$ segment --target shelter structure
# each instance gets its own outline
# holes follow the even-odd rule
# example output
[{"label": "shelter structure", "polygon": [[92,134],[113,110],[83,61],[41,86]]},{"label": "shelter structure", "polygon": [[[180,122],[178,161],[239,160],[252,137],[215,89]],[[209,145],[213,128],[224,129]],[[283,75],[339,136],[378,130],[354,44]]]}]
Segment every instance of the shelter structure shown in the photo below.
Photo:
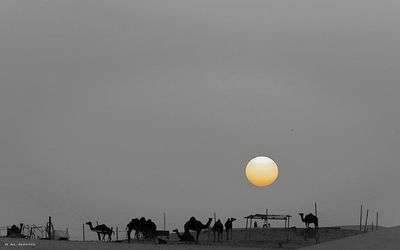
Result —
[{"label": "shelter structure", "polygon": [[270,214],[266,213],[268,214],[252,214],[245,217],[246,221],[246,238],[250,240],[251,238],[251,232],[252,228],[253,220],[263,220],[265,225],[269,226],[268,225],[268,221],[271,220],[283,220],[284,222],[284,230],[286,235],[286,239],[289,240],[290,226],[290,221],[291,215],[282,215]]}]

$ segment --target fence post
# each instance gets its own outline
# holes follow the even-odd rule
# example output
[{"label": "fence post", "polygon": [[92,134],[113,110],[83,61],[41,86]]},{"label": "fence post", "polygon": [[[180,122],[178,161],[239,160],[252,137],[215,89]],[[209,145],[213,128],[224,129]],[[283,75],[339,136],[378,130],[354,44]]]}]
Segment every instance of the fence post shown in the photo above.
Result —
[{"label": "fence post", "polygon": [[360,220],[359,227],[359,231],[362,231],[362,217],[363,207],[361,204],[360,213]]},{"label": "fence post", "polygon": [[84,242],[85,240],[85,229],[84,225],[86,224],[82,224],[82,230],[83,228],[82,234],[82,238]]},{"label": "fence post", "polygon": [[166,215],[164,211],[163,216],[163,229],[165,232],[166,228]]},{"label": "fence post", "polygon": [[367,211],[365,221],[364,231],[367,231],[367,223],[369,210],[367,208]]},{"label": "fence post", "polygon": [[314,206],[315,213],[316,218],[317,216],[317,203],[315,201],[315,208]]}]

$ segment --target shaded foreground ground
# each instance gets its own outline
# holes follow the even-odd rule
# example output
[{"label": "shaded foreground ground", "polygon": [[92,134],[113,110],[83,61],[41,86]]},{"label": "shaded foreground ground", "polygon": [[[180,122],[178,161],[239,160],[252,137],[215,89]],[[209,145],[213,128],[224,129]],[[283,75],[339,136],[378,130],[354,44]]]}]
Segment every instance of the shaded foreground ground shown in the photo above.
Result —
[{"label": "shaded foreground ground", "polygon": [[384,250],[400,250],[400,225],[392,228],[385,228],[378,231],[371,232],[360,235],[355,236],[324,243],[319,245],[308,247],[303,250],[317,250],[321,249],[328,250],[338,250],[336,249],[345,250],[377,250],[375,249]]},{"label": "shaded foreground ground", "polygon": [[[153,241],[141,242],[135,241],[129,245],[126,241],[120,242],[90,242],[68,241],[54,241],[44,240],[22,239],[0,238],[0,249],[38,249],[42,250],[65,249],[105,250],[118,249],[122,250],[131,249],[147,250],[170,249],[201,249],[205,250],[212,249],[224,250],[233,249],[239,250],[270,249],[280,248],[281,249],[296,249],[302,247],[309,246],[314,244],[314,240],[310,239],[305,242],[301,233],[303,229],[298,229],[297,234],[293,232],[290,233],[289,241],[286,240],[286,235],[283,229],[279,228],[274,228],[268,229],[258,228],[251,231],[251,239],[246,238],[246,231],[243,229],[235,229],[233,232],[233,240],[226,241],[226,234],[224,234],[223,241],[215,243],[213,241],[213,233],[203,232],[200,236],[199,245],[178,243],[176,235],[172,233],[169,244],[160,245]],[[359,234],[358,230],[344,229],[320,228],[320,239],[321,243]]]}]

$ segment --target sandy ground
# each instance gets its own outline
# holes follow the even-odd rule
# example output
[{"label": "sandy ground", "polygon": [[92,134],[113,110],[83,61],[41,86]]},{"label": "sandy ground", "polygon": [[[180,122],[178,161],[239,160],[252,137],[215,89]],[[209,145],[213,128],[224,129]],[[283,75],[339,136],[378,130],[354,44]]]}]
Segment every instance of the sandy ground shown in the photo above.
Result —
[{"label": "sandy ground", "polygon": [[304,248],[301,250],[317,250],[321,249],[328,250],[338,250],[336,249],[345,250],[395,250],[400,250],[400,226],[391,228],[381,229],[377,230],[379,231],[369,232],[364,234],[324,243],[322,244]]},{"label": "sandy ground", "polygon": [[[250,239],[248,238],[249,232],[242,229],[235,229],[233,232],[233,240],[226,241],[226,234],[224,234],[222,242],[213,242],[213,233],[204,232],[200,235],[199,244],[185,244],[177,242],[177,238],[175,234],[171,234],[169,243],[164,245],[156,244],[156,241],[135,241],[129,245],[126,241],[120,242],[101,242],[91,241],[87,242],[73,241],[62,241],[23,239],[0,238],[0,249],[23,249],[58,250],[67,249],[104,250],[119,249],[123,250],[128,249],[150,250],[167,249],[198,249],[205,250],[212,249],[225,250],[230,249],[236,250],[272,249],[297,249],[315,244],[315,240],[310,240],[304,241],[303,237],[301,233],[303,229],[298,229],[297,233],[291,232],[289,236],[289,241],[286,240],[287,236],[282,228],[276,228],[266,229],[258,228],[252,230]],[[322,228],[320,230],[321,237],[319,241],[325,242],[359,234],[358,230],[346,229]]]},{"label": "sandy ground", "polygon": [[[131,249],[140,250],[162,250],[185,249],[192,250],[190,249],[213,250],[213,249],[224,250],[234,249],[241,250],[253,250],[258,248],[252,248],[238,247],[232,248],[232,246],[222,246],[202,245],[174,244],[160,245],[152,243],[133,243],[131,244],[110,242],[112,243],[90,242],[59,241],[38,240],[24,239],[10,239],[2,238],[0,241],[0,249],[27,250],[27,249],[48,250],[62,250],[66,249],[81,250],[110,250],[114,249],[123,250],[133,250]],[[15,243],[17,246],[11,246],[10,243]],[[33,244],[35,245],[28,245]]]}]

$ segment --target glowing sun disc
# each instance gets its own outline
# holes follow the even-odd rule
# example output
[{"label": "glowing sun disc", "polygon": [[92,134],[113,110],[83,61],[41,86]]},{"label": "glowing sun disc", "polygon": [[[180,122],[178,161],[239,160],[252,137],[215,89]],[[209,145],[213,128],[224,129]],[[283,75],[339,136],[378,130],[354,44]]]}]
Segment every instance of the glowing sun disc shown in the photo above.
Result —
[{"label": "glowing sun disc", "polygon": [[249,182],[254,185],[260,187],[268,186],[275,182],[278,176],[278,167],[276,163],[271,159],[267,157],[263,156],[258,156],[249,161],[247,165],[245,170],[246,176]]}]

